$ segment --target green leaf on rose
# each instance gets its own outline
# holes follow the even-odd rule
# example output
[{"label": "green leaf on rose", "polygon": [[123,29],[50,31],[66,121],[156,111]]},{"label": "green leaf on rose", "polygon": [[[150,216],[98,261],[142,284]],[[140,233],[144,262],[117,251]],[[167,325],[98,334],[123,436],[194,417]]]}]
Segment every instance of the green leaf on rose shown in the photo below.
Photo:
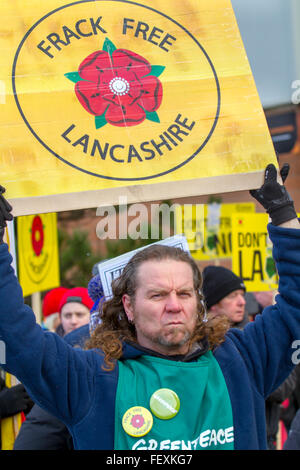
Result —
[{"label": "green leaf on rose", "polygon": [[95,125],[96,129],[98,129],[102,127],[107,124],[106,118],[105,117],[105,113],[101,114],[103,115],[95,116]]},{"label": "green leaf on rose", "polygon": [[212,250],[216,249],[217,242],[217,238],[216,234],[213,234],[207,237],[207,247],[210,249],[208,250]]},{"label": "green leaf on rose", "polygon": [[108,52],[111,56],[115,49],[117,49],[115,45],[112,42],[112,41],[107,38],[106,38],[104,42],[102,50]]},{"label": "green leaf on rose", "polygon": [[64,74],[64,76],[74,83],[78,83],[76,82],[81,81],[83,80],[80,76],[78,72],[72,72]]},{"label": "green leaf on rose", "polygon": [[147,75],[153,75],[157,77],[161,75],[163,72],[165,68],[165,66],[157,65],[151,65],[151,70],[149,74]]},{"label": "green leaf on rose", "polygon": [[268,257],[266,260],[266,271],[270,279],[271,279],[276,272],[276,266],[273,258],[272,257]]},{"label": "green leaf on rose", "polygon": [[160,123],[160,120],[158,114],[154,111],[155,112],[151,112],[145,111],[146,115],[146,119],[147,119],[151,121]]}]

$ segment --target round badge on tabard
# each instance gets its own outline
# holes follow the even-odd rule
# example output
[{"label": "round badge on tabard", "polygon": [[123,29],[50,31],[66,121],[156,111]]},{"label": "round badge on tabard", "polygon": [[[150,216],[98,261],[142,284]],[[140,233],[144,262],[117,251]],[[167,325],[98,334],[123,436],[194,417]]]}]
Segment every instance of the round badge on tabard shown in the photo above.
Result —
[{"label": "round badge on tabard", "polygon": [[150,408],[153,414],[157,417],[165,420],[173,418],[176,416],[180,408],[180,401],[178,396],[173,390],[165,388],[156,390],[151,397],[150,402]]},{"label": "round badge on tabard", "polygon": [[149,410],[143,407],[139,406],[135,406],[128,409],[123,416],[122,421],[122,426],[126,433],[133,437],[138,437],[146,435],[151,429],[153,425],[153,417]]}]

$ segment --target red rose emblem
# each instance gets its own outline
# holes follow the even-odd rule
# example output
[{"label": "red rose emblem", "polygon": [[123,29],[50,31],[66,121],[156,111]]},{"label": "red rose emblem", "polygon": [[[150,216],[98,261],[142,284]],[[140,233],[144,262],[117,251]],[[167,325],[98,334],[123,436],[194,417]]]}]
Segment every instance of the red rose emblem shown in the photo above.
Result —
[{"label": "red rose emblem", "polygon": [[162,85],[159,79],[151,72],[152,68],[150,63],[143,57],[131,51],[124,49],[114,49],[111,54],[106,50],[99,50],[86,57],[80,65],[78,72],[79,79],[75,86],[76,95],[79,101],[86,111],[95,116],[105,116],[105,121],[115,126],[131,126],[138,125],[146,119],[148,113],[155,113],[162,101]]},{"label": "red rose emblem", "polygon": [[142,415],[139,415],[137,414],[133,416],[131,420],[131,425],[136,428],[139,428],[143,426],[145,422],[145,421]]},{"label": "red rose emblem", "polygon": [[31,232],[31,237],[32,247],[36,256],[40,256],[44,243],[44,230],[42,221],[40,217],[41,216],[35,216],[32,223]]}]

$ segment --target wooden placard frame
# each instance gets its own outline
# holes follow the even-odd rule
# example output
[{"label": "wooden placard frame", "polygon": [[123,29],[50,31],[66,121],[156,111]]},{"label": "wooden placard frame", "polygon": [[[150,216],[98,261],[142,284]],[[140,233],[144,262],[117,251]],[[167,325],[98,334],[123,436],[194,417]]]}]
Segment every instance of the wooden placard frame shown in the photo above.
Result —
[{"label": "wooden placard frame", "polygon": [[175,181],[157,184],[139,185],[126,186],[92,191],[85,191],[78,193],[70,193],[47,196],[40,196],[12,199],[8,200],[13,207],[13,216],[29,215],[33,214],[92,208],[103,206],[119,205],[119,198],[126,198],[128,204],[140,202],[145,202],[198,196],[248,190],[260,187],[263,181],[264,170],[255,172],[232,175],[223,175],[215,177],[189,180]]}]

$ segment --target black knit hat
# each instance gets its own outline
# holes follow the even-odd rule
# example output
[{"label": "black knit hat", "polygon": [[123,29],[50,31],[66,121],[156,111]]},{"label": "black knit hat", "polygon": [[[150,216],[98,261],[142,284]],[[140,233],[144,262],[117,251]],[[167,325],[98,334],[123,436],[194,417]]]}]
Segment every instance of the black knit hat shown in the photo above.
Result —
[{"label": "black knit hat", "polygon": [[237,276],[230,270],[226,268],[219,266],[207,266],[203,271],[203,293],[207,309],[209,309],[221,300],[226,296],[235,290],[244,289],[242,290],[246,291],[246,289],[242,279]]}]

